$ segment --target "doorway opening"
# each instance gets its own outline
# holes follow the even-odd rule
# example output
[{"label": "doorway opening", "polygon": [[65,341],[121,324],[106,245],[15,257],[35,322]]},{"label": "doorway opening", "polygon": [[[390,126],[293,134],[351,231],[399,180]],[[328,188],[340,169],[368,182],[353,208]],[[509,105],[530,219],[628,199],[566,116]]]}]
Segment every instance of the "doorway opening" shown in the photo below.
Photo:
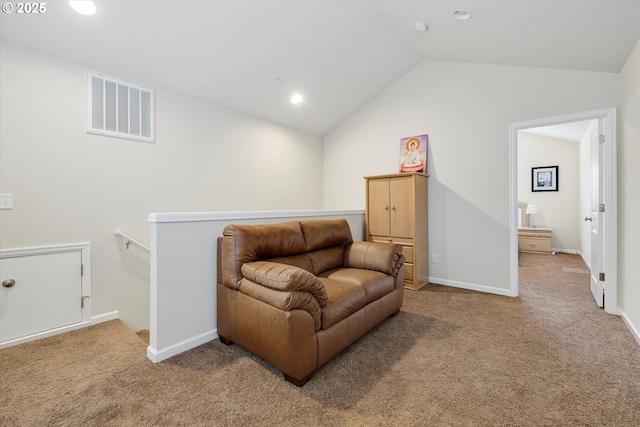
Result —
[{"label": "doorway opening", "polygon": [[[531,240],[522,239],[520,243],[531,242],[533,248],[550,253],[554,250],[580,254],[592,273],[592,291],[597,304],[604,307],[607,312],[617,314],[617,149],[616,108],[607,109],[510,124],[510,131],[510,286],[510,295],[518,296],[518,258],[519,250],[518,231],[532,223],[537,227],[527,228],[521,234],[531,235]],[[536,171],[540,171],[543,177],[550,175],[551,181],[545,181],[540,187],[536,186]],[[549,138],[578,141],[556,146],[549,145]],[[528,161],[518,161],[519,150]],[[578,158],[572,162],[566,159],[577,154]],[[558,132],[573,132],[576,136],[569,136]],[[558,149],[555,158],[548,150]],[[595,138],[593,146],[589,140]],[[591,154],[595,150],[595,161]],[[596,194],[592,202],[591,194]],[[595,177],[593,184],[590,175]],[[558,159],[555,163],[550,159]]]}]

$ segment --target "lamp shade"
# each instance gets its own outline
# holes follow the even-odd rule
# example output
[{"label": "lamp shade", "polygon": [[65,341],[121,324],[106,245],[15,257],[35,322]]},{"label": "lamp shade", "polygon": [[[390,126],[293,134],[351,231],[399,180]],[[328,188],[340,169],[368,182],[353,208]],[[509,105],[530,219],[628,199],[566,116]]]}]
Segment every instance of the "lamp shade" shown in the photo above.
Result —
[{"label": "lamp shade", "polygon": [[537,207],[533,204],[528,204],[526,210],[525,214],[537,214],[538,212]]}]

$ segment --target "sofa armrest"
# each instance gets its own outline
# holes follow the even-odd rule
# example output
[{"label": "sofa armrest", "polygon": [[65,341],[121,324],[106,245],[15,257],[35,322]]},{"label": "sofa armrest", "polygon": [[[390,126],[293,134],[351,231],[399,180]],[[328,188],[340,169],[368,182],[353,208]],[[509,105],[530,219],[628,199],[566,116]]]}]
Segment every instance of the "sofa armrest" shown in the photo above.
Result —
[{"label": "sofa armrest", "polygon": [[292,292],[296,291],[307,292],[314,296],[320,307],[326,306],[328,300],[328,296],[324,285],[320,282],[316,276],[305,270],[295,266],[265,261],[257,261],[243,264],[241,268],[242,275],[247,279],[255,283],[277,291]]},{"label": "sofa armrest", "polygon": [[264,286],[251,281],[246,278],[242,278],[240,284],[238,291],[252,298],[272,306],[281,311],[303,310],[309,313],[313,320],[316,332],[321,328],[321,309],[316,298],[308,292],[296,291],[280,291],[268,288]]},{"label": "sofa armrest", "polygon": [[402,246],[394,243],[370,242],[359,241],[353,243],[346,247],[345,254],[345,267],[367,269],[377,271],[391,275],[395,278],[404,263],[404,257],[402,254]]}]

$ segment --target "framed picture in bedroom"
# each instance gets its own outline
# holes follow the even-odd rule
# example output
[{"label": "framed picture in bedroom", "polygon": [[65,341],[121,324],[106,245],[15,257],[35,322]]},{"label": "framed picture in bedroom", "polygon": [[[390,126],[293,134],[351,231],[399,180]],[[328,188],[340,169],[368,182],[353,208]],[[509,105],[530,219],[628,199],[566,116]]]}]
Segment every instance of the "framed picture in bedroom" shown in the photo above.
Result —
[{"label": "framed picture in bedroom", "polygon": [[544,167],[532,167],[532,192],[545,191],[558,191],[559,187],[558,172],[558,166],[548,166]]},{"label": "framed picture in bedroom", "polygon": [[426,173],[427,167],[428,134],[423,135],[421,135],[402,138],[400,142],[400,172],[403,173],[419,172]]}]

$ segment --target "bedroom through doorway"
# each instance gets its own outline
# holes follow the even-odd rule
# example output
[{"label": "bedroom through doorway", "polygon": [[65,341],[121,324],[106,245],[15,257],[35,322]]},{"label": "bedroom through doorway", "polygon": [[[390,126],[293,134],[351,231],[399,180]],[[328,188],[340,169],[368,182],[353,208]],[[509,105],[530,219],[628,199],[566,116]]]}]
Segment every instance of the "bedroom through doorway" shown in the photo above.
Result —
[{"label": "bedroom through doorway", "polygon": [[616,155],[615,108],[591,112],[511,124],[510,129],[511,171],[511,290],[513,295],[519,295],[519,261],[521,252],[553,256],[558,253],[574,254],[580,257],[590,274],[591,290],[596,304],[611,313],[617,312],[617,300],[616,229]]}]

